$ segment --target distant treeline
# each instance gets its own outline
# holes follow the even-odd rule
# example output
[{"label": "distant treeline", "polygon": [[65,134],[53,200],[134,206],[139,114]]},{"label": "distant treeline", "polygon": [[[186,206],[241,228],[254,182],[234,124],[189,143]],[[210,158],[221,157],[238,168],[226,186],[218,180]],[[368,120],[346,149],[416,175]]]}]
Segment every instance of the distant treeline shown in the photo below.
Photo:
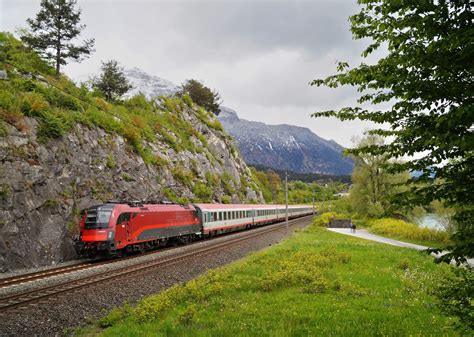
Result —
[{"label": "distant treeline", "polygon": [[279,170],[261,165],[249,165],[260,171],[266,171],[270,170],[274,172],[279,175],[282,181],[285,179],[285,172],[288,172],[288,181],[301,181],[309,183],[315,182],[324,183],[332,181],[338,181],[347,184],[351,183],[351,175],[331,175],[315,173],[301,173],[290,171]]}]

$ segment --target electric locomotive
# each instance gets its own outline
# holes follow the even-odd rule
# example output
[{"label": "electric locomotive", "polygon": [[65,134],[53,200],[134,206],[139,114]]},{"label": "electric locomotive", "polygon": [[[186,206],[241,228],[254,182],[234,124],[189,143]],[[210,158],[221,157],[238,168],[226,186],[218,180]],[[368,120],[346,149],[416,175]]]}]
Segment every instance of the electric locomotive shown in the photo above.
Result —
[{"label": "electric locomotive", "polygon": [[92,207],[84,211],[80,227],[80,234],[75,246],[79,256],[95,256],[99,255],[114,256],[135,251],[143,251],[164,245],[171,238],[184,242],[191,241],[195,236],[200,234],[201,224],[195,208],[191,205],[163,204],[149,204],[136,202],[128,203],[116,203],[110,202],[105,204]]}]

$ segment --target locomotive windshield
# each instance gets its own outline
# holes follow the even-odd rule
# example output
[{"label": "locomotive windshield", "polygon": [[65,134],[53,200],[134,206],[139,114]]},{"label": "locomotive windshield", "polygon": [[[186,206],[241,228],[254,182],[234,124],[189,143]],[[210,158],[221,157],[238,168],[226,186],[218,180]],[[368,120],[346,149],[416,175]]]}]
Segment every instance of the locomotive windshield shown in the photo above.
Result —
[{"label": "locomotive windshield", "polygon": [[87,216],[86,221],[84,227],[86,229],[101,229],[108,228],[109,221],[112,213],[112,209],[101,210],[103,209],[91,209],[87,211]]}]

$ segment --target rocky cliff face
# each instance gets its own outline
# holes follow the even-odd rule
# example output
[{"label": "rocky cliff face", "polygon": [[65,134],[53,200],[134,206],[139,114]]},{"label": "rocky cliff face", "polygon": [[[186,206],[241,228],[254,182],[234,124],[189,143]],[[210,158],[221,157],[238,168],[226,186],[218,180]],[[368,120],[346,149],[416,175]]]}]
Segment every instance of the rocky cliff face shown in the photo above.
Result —
[{"label": "rocky cliff face", "polygon": [[333,141],[328,141],[319,137],[310,130],[306,128],[289,125],[272,125],[240,119],[235,111],[223,107],[219,116],[225,130],[236,139],[239,149],[247,163],[269,167],[279,170],[288,170],[299,173],[318,173],[336,175],[346,175],[351,174],[353,167],[352,160],[342,156],[343,147]]},{"label": "rocky cliff face", "polygon": [[59,138],[42,141],[38,139],[38,119],[23,117],[21,129],[5,123],[6,132],[0,136],[0,271],[4,272],[12,269],[52,264],[75,257],[72,236],[77,229],[79,210],[108,200],[124,198],[135,200],[155,200],[164,199],[222,201],[224,194],[235,203],[252,201],[263,202],[262,196],[251,182],[250,172],[245,163],[232,146],[232,139],[222,131],[211,128],[200,120],[193,109],[186,106],[180,116],[187,119],[206,140],[205,146],[198,137],[191,140],[202,150],[193,152],[186,150],[175,151],[167,142],[156,142],[146,144],[162,161],[163,165],[147,165],[123,137],[111,134],[98,127],[77,124],[66,134]]}]

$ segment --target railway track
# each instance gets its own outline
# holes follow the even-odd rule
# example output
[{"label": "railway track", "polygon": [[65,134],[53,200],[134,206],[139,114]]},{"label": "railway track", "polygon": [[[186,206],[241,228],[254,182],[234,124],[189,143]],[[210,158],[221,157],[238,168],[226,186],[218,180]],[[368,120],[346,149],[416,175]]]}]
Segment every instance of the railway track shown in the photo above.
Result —
[{"label": "railway track", "polygon": [[0,288],[10,287],[11,286],[21,284],[32,281],[58,275],[85,269],[90,268],[93,262],[85,262],[87,263],[82,263],[70,265],[69,266],[59,267],[41,271],[25,274],[15,276],[6,278],[0,279]]},{"label": "railway track", "polygon": [[[148,261],[134,265],[118,268],[112,271],[107,271],[65,282],[4,297],[0,299],[0,315],[9,311],[21,309],[35,303],[40,303],[50,298],[77,291],[83,288],[93,286],[100,283],[114,279],[133,276],[155,269],[170,265],[176,264],[184,260],[198,256],[210,254],[237,244],[254,237],[261,236],[274,231],[285,229],[285,223],[279,223],[256,231],[244,232],[245,234],[236,238],[231,237],[226,240],[207,247],[195,247],[183,252],[156,260]],[[289,221],[289,225],[293,226],[308,218],[308,216]]]},{"label": "railway track", "polygon": [[102,260],[83,262],[67,266],[59,267],[41,271],[25,274],[23,274],[6,278],[0,279],[0,289],[21,284],[28,282],[66,274],[73,272],[80,271],[84,270],[117,262],[157,253],[165,251],[173,248],[169,247],[167,248],[163,248],[159,250],[152,251],[140,254],[141,255],[133,255],[114,259]]}]

